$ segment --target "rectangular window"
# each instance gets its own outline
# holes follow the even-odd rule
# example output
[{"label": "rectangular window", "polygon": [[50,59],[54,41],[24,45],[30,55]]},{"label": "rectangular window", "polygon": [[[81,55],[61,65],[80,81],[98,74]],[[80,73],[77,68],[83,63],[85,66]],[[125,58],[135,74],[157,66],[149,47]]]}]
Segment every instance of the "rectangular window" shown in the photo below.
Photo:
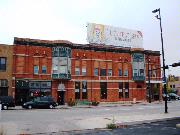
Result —
[{"label": "rectangular window", "polygon": [[53,65],[53,74],[57,74],[58,72],[58,66],[57,65]]},{"label": "rectangular window", "polygon": [[46,66],[42,66],[42,74],[46,74],[47,73],[47,69]]},{"label": "rectangular window", "polygon": [[81,68],[77,67],[75,69],[75,75],[80,75],[80,69]]},{"label": "rectangular window", "polygon": [[123,98],[123,82],[119,82],[119,98]]},{"label": "rectangular window", "polygon": [[6,58],[2,57],[0,57],[0,71],[6,71]]},{"label": "rectangular window", "polygon": [[106,69],[100,69],[100,76],[106,76]]},{"label": "rectangular window", "polygon": [[137,69],[134,69],[133,72],[133,76],[138,76],[138,72]]},{"label": "rectangular window", "polygon": [[98,76],[98,68],[94,68],[94,76]]},{"label": "rectangular window", "polygon": [[122,76],[122,69],[119,69],[118,71],[118,75],[121,76]]},{"label": "rectangular window", "polygon": [[112,76],[112,69],[108,69],[108,76]]},{"label": "rectangular window", "polygon": [[80,99],[80,82],[75,82],[75,99]]},{"label": "rectangular window", "polygon": [[0,87],[8,87],[8,81],[5,79],[1,79],[0,82]]},{"label": "rectangular window", "polygon": [[39,70],[39,67],[38,66],[34,66],[34,74],[38,74]]},{"label": "rectangular window", "polygon": [[82,99],[87,99],[87,82],[86,81],[82,81]]},{"label": "rectangular window", "polygon": [[67,74],[67,66],[60,66],[59,69],[59,73],[66,74]]},{"label": "rectangular window", "polygon": [[124,76],[128,76],[128,70],[126,68],[124,71]]},{"label": "rectangular window", "polygon": [[107,82],[100,82],[101,94],[101,99],[107,99]]},{"label": "rectangular window", "polygon": [[86,67],[83,67],[82,70],[82,75],[85,76],[86,74]]},{"label": "rectangular window", "polygon": [[140,69],[140,76],[144,76],[144,69]]},{"label": "rectangular window", "polygon": [[125,82],[125,98],[129,98],[129,83],[127,82]]}]

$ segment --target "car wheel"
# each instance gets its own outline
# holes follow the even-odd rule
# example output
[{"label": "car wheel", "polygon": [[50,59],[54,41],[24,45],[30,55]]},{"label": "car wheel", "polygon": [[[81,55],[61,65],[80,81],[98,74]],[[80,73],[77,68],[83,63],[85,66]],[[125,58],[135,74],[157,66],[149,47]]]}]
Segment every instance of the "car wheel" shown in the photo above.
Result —
[{"label": "car wheel", "polygon": [[3,105],[3,110],[7,110],[8,108],[8,106],[7,105]]},{"label": "car wheel", "polygon": [[51,103],[49,106],[50,109],[53,109],[54,107]]},{"label": "car wheel", "polygon": [[30,105],[28,105],[28,109],[32,109],[32,106]]}]

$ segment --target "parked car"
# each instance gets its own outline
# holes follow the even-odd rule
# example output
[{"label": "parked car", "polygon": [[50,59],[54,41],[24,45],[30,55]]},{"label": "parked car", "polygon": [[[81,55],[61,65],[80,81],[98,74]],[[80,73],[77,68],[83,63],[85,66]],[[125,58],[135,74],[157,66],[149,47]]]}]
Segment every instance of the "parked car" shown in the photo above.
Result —
[{"label": "parked car", "polygon": [[[167,93],[167,101],[170,101],[171,99],[169,95]],[[165,94],[162,94],[162,97],[164,101],[165,99]]]},{"label": "parked car", "polygon": [[30,109],[35,108],[51,108],[49,109],[55,108],[58,104],[54,101],[52,97],[48,96],[46,97],[39,97],[35,98],[32,100],[28,102],[26,102],[21,106],[24,108]]},{"label": "parked car", "polygon": [[2,110],[6,110],[10,107],[15,107],[15,103],[13,97],[11,96],[0,96],[0,104],[2,105],[1,108]]},{"label": "parked car", "polygon": [[172,100],[180,100],[180,96],[176,95],[178,94],[172,93],[167,94],[169,95]]}]

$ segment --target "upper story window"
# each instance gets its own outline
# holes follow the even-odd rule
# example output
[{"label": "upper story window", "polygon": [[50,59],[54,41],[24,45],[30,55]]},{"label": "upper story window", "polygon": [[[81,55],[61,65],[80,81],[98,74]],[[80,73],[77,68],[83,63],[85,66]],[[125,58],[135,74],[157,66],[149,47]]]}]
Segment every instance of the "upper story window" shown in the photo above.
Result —
[{"label": "upper story window", "polygon": [[140,69],[140,76],[144,76],[144,69]]},{"label": "upper story window", "polygon": [[138,76],[138,70],[137,69],[133,69],[133,76]]},{"label": "upper story window", "polygon": [[46,74],[47,72],[47,67],[46,66],[42,66],[42,74]]},{"label": "upper story window", "polygon": [[128,70],[126,68],[124,71],[124,76],[128,76]]},{"label": "upper story window", "polygon": [[119,69],[118,71],[118,75],[121,76],[122,76],[122,69]]},{"label": "upper story window", "polygon": [[77,67],[75,69],[75,75],[80,75],[80,69],[81,68]]},{"label": "upper story window", "polygon": [[106,76],[106,69],[100,69],[100,76]]},{"label": "upper story window", "polygon": [[128,76],[128,64],[126,62],[123,67],[124,69],[124,76]]},{"label": "upper story window", "polygon": [[98,68],[94,68],[94,76],[98,76]]},{"label": "upper story window", "polygon": [[86,74],[87,62],[84,60],[82,60],[82,75],[85,76]]},{"label": "upper story window", "polygon": [[8,81],[5,79],[0,79],[0,87],[8,87]]},{"label": "upper story window", "polygon": [[108,69],[108,76],[112,76],[112,69]]},{"label": "upper story window", "polygon": [[99,75],[98,71],[99,72],[98,70],[99,66],[99,61],[94,61],[94,76],[98,76]]},{"label": "upper story window", "polygon": [[0,71],[6,71],[6,58],[4,57],[0,57]]},{"label": "upper story window", "polygon": [[85,76],[86,74],[86,67],[83,67],[82,70],[82,75]]},{"label": "upper story window", "polygon": [[39,72],[39,66],[36,66],[35,64],[34,69],[34,74],[38,74]]}]

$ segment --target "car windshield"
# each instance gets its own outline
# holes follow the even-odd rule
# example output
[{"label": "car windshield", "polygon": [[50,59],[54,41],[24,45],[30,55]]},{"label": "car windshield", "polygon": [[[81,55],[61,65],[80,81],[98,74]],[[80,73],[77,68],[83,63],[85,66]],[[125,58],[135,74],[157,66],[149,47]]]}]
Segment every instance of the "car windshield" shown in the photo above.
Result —
[{"label": "car windshield", "polygon": [[40,101],[40,97],[36,97],[38,98],[34,98],[33,101],[35,102]]},{"label": "car windshield", "polygon": [[170,95],[175,96],[177,95],[174,93],[170,93]]}]

